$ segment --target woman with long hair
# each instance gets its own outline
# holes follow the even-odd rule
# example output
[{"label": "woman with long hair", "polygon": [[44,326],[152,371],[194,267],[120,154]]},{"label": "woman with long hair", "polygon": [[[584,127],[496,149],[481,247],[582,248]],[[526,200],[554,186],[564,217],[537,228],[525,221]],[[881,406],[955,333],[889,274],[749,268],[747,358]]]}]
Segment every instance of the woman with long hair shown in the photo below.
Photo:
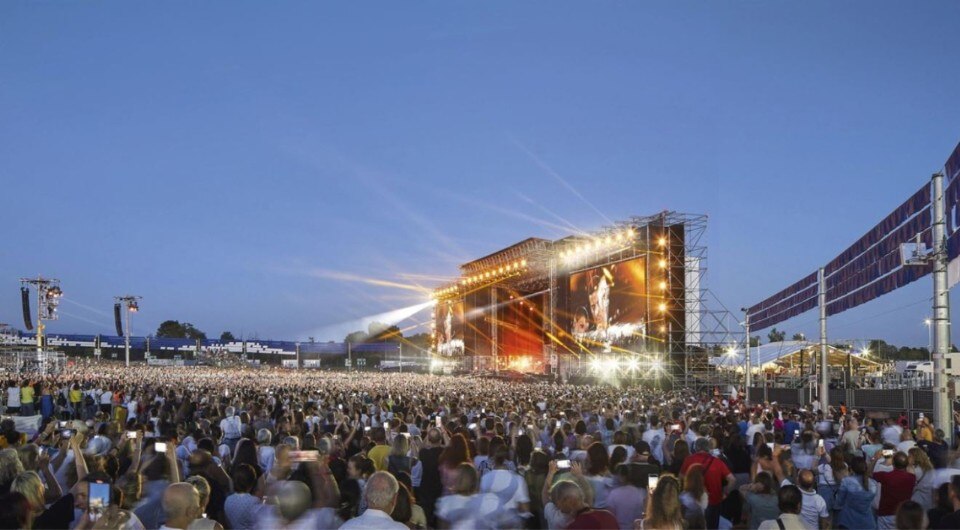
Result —
[{"label": "woman with long hair", "polygon": [[867,472],[866,460],[862,457],[855,457],[850,463],[850,473],[842,480],[834,503],[840,509],[835,522],[839,528],[872,530],[877,528],[872,506],[873,500],[876,494],[876,490]]},{"label": "woman with long hair", "polygon": [[471,463],[472,459],[470,449],[466,439],[463,435],[458,433],[450,437],[449,443],[439,456],[438,461],[444,495],[450,494],[452,486],[456,480],[457,475],[456,471],[458,466],[462,463]]},{"label": "woman with long hair", "polygon": [[635,521],[634,526],[635,530],[684,530],[684,524],[683,509],[680,500],[680,484],[676,477],[669,475],[660,476],[657,486],[648,497],[645,519]]},{"label": "woman with long hair", "polygon": [[680,496],[680,501],[683,506],[684,517],[688,522],[688,528],[705,528],[705,510],[708,504],[708,497],[705,486],[705,482],[702,464],[693,464],[688,469],[683,482],[683,490]]},{"label": "woman with long hair", "polygon": [[606,499],[609,492],[615,485],[609,469],[609,458],[605,447],[599,442],[594,442],[588,448],[584,476],[590,483],[593,488],[594,494],[594,502],[592,507],[598,509],[606,508]]},{"label": "woman with long hair", "polygon": [[933,498],[934,480],[933,465],[925,451],[918,447],[911,447],[908,452],[910,468],[915,475],[917,479],[915,487],[911,499],[921,505],[925,511],[934,508]]},{"label": "woman with long hair", "polygon": [[684,460],[690,455],[689,443],[685,440],[679,439],[675,441],[673,446],[672,457],[669,465],[665,469],[665,470],[679,477]]},{"label": "woman with long hair", "polygon": [[[817,468],[818,482],[818,494],[823,498],[826,503],[827,509],[834,515],[834,510],[839,509],[835,502],[839,486],[843,479],[849,472],[848,467],[844,460],[845,454],[844,449],[840,446],[836,446],[829,452],[829,461],[820,463]],[[822,459],[826,456],[821,448],[819,451]]]},{"label": "woman with long hair", "polygon": [[391,444],[391,448],[387,458],[388,470],[392,475],[397,476],[402,472],[410,474],[412,470],[412,460],[409,455],[410,449],[410,445],[408,437],[403,435],[396,435]]},{"label": "woman with long hair", "polygon": [[753,483],[741,486],[740,491],[744,498],[744,512],[750,530],[756,530],[763,521],[775,519],[780,515],[777,492],[773,476],[767,472],[756,473]]}]

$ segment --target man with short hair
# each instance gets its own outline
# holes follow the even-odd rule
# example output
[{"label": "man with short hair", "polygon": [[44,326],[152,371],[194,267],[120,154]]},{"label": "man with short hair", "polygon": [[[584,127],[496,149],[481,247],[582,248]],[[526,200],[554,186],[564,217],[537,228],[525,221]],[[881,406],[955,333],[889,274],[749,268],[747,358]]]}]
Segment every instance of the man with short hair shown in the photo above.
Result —
[{"label": "man with short hair", "polygon": [[802,494],[801,518],[808,527],[814,529],[819,528],[824,530],[829,528],[830,519],[828,509],[825,501],[817,492],[815,488],[816,484],[816,480],[812,471],[808,470],[803,470],[799,473],[798,480],[798,484]]},{"label": "man with short hair", "polygon": [[954,511],[942,517],[938,523],[931,528],[946,530],[960,528],[960,475],[956,475],[952,477],[949,488],[949,499]]},{"label": "man with short hair", "polygon": [[372,474],[366,483],[364,495],[368,508],[362,515],[348,521],[341,526],[341,530],[408,530],[406,525],[392,520],[391,514],[395,506],[400,485],[392,475],[384,471],[379,471]]},{"label": "man with short hair", "polygon": [[651,414],[649,421],[649,428],[642,433],[642,441],[648,443],[650,450],[650,456],[660,464],[664,463],[663,447],[666,436],[664,429],[661,425],[659,417],[655,414]]},{"label": "man with short hair", "polygon": [[781,514],[776,519],[766,520],[759,525],[758,530],[811,530],[800,517],[801,507],[803,500],[803,494],[799,488],[793,485],[788,485],[780,488],[778,494],[778,504]]},{"label": "man with short hair", "polygon": [[186,530],[191,523],[202,515],[202,509],[200,505],[200,494],[192,484],[185,482],[178,482],[168,486],[163,494],[162,505],[166,520],[159,530]]},{"label": "man with short hair", "polygon": [[387,469],[387,461],[391,448],[388,444],[387,435],[387,431],[381,427],[375,427],[371,429],[371,439],[376,445],[368,451],[367,456],[372,460],[377,471],[383,471]]},{"label": "man with short hair", "polygon": [[908,463],[908,458],[906,454],[901,452],[896,453],[893,458],[893,471],[873,472],[877,462],[882,456],[882,450],[874,458],[871,463],[872,478],[881,486],[879,504],[877,512],[877,521],[879,530],[895,528],[896,524],[895,518],[897,509],[902,502],[911,499],[916,482],[916,476],[912,473],[907,471]]},{"label": "man with short hair", "polygon": [[720,507],[725,497],[732,491],[736,484],[736,479],[725,463],[719,458],[710,455],[711,445],[711,438],[700,438],[695,441],[694,447],[696,452],[685,459],[681,467],[681,475],[685,475],[690,466],[697,464],[703,465],[704,485],[708,495],[708,505],[704,513],[708,529],[719,529]]},{"label": "man with short hair", "polygon": [[424,445],[419,452],[418,458],[422,468],[422,475],[419,488],[415,488],[415,495],[423,508],[429,527],[436,527],[435,512],[436,502],[442,494],[442,484],[439,466],[439,457],[443,450],[443,437],[439,429],[432,427],[427,430]]},{"label": "man with short hair", "polygon": [[551,491],[551,496],[560,512],[573,520],[565,528],[569,530],[619,530],[619,524],[611,512],[604,510],[595,510],[586,504],[584,497],[584,493],[578,484],[569,480],[561,480],[554,485]]}]

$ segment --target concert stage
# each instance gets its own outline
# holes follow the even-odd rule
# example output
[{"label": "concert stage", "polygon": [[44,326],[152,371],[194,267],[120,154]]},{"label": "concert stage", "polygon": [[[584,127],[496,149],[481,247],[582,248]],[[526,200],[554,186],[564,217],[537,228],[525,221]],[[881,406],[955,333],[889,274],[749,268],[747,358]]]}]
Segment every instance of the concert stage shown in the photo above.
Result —
[{"label": "concert stage", "polygon": [[[699,243],[706,226],[706,216],[666,212],[646,217],[634,217],[594,233],[572,236],[554,241],[530,238],[460,266],[460,278],[435,290],[433,355],[473,371],[509,370],[526,373],[557,374],[564,378],[589,371],[611,370],[625,376],[678,375],[691,368],[692,353],[704,351],[701,333],[702,311],[701,276],[705,250]],[[696,363],[706,365],[706,354],[697,356]]]}]

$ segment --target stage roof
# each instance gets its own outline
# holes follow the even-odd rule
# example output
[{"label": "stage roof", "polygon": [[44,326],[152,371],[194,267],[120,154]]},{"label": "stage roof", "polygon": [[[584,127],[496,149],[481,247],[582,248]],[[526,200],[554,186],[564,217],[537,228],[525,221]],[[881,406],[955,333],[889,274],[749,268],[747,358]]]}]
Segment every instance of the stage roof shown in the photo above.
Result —
[{"label": "stage roof", "polygon": [[[819,357],[819,344],[807,341],[784,341],[765,344],[750,349],[752,367],[756,367],[772,363],[788,364],[792,359],[795,364],[799,364],[799,356],[802,351],[806,350],[807,355],[813,353]],[[861,353],[850,354],[846,351],[828,345],[828,365],[846,365],[849,354],[854,364],[863,364],[878,365],[877,361],[865,358]],[[744,353],[743,348],[738,348],[732,352],[709,359],[713,366],[735,368],[744,366]]]}]

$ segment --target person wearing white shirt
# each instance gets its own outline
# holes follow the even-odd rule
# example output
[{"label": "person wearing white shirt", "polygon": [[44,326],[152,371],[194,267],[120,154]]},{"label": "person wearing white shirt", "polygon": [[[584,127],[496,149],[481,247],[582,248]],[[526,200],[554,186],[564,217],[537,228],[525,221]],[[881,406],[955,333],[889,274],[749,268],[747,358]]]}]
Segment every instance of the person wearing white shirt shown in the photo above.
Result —
[{"label": "person wearing white shirt", "polygon": [[891,419],[887,419],[887,424],[883,429],[881,433],[884,443],[888,443],[895,446],[901,442],[902,428]]},{"label": "person wearing white shirt", "polygon": [[366,483],[364,490],[364,495],[368,508],[360,516],[345,522],[339,529],[343,530],[409,530],[405,524],[394,521],[390,516],[395,506],[399,489],[399,484],[393,476],[383,471],[378,471],[370,476]]},{"label": "person wearing white shirt", "polygon": [[241,429],[242,425],[239,417],[235,415],[235,408],[230,406],[225,409],[225,417],[220,423],[220,428],[223,435],[223,441],[232,451],[241,437]]},{"label": "person wearing white shirt", "polygon": [[11,381],[7,390],[7,395],[8,397],[6,414],[18,414],[21,406],[21,402],[20,397],[21,393],[19,385],[15,381]]},{"label": "person wearing white shirt", "polygon": [[816,492],[815,485],[815,478],[813,472],[809,470],[804,470],[800,472],[798,479],[800,489],[802,494],[802,498],[800,518],[808,528],[814,529],[821,528],[829,528],[829,513],[825,500]]},{"label": "person wearing white shirt", "polygon": [[650,420],[650,428],[643,433],[642,440],[648,443],[651,449],[651,455],[657,462],[662,464],[664,462],[663,449],[663,443],[666,436],[663,428],[661,427],[659,418],[655,415],[651,415]]}]

